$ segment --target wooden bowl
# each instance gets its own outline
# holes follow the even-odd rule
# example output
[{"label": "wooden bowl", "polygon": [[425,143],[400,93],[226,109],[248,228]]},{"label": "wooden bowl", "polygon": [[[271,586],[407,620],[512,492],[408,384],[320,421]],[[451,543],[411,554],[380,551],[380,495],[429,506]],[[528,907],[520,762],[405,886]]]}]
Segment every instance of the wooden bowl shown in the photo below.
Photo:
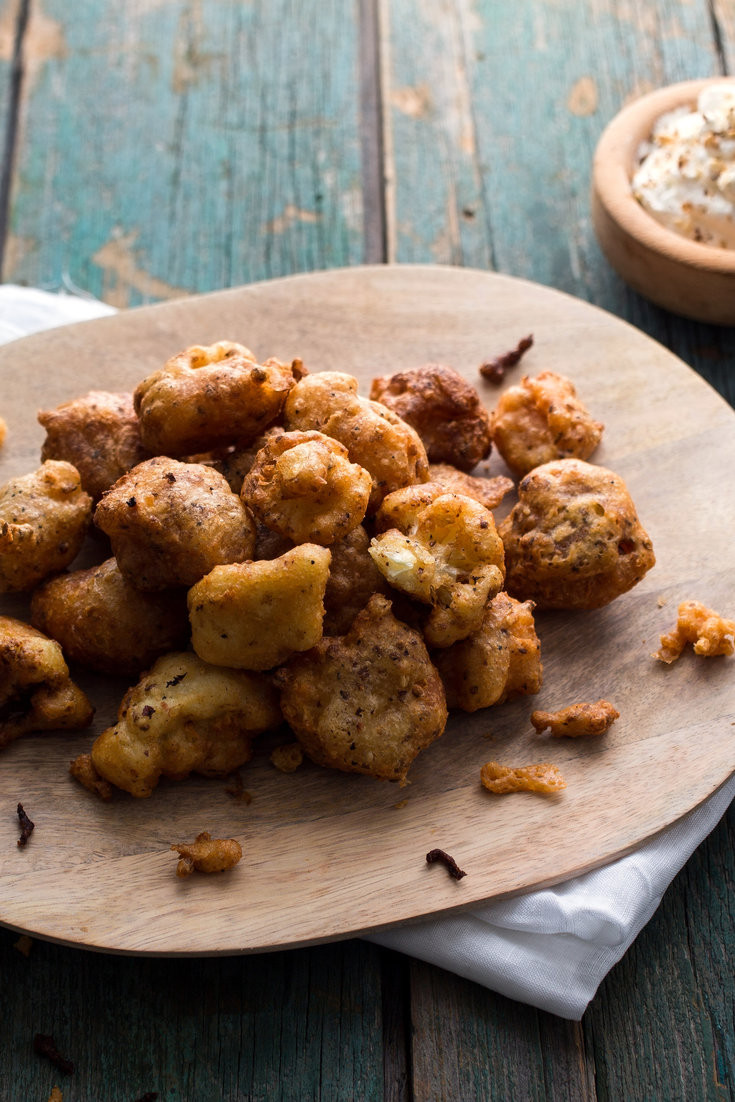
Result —
[{"label": "wooden bowl", "polygon": [[655,91],[629,104],[608,124],[600,139],[594,156],[591,201],[593,225],[602,250],[613,268],[636,291],[649,300],[679,315],[714,324],[735,325],[735,249],[725,249],[701,244],[680,236],[658,223],[632,196],[631,182],[638,160],[639,146],[650,136],[656,120],[668,111],[684,105],[695,107],[699,92],[707,85],[728,82],[726,77],[681,82]]}]

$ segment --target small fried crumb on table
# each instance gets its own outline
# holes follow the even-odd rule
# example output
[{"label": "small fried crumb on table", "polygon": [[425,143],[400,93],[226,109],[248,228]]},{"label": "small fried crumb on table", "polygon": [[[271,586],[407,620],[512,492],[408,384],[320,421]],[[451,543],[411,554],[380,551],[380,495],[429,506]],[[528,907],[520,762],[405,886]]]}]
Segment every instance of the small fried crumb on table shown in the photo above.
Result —
[{"label": "small fried crumb on table", "polygon": [[541,763],[520,767],[508,767],[492,760],[482,767],[480,776],[482,785],[488,791],[495,794],[505,794],[522,791],[546,793],[553,793],[566,788],[566,782],[557,767],[550,763]]},{"label": "small fried crumb on table", "polygon": [[186,878],[195,871],[205,873],[221,872],[234,867],[242,858],[242,846],[234,839],[222,839],[212,838],[209,832],[204,831],[197,835],[193,843],[172,844],[170,848],[180,855],[175,874],[180,878]]},{"label": "small fried crumb on table", "polygon": [[706,657],[729,656],[735,652],[735,620],[723,618],[720,614],[693,600],[686,600],[679,605],[676,626],[670,631],[661,635],[660,649],[652,656],[667,664],[671,664],[678,659],[687,644],[691,642],[695,654]]},{"label": "small fried crumb on table", "polygon": [[610,702],[601,699],[594,703],[576,703],[554,712],[536,710],[531,715],[531,723],[539,734],[548,729],[552,737],[578,737],[603,734],[610,728],[620,714]]}]

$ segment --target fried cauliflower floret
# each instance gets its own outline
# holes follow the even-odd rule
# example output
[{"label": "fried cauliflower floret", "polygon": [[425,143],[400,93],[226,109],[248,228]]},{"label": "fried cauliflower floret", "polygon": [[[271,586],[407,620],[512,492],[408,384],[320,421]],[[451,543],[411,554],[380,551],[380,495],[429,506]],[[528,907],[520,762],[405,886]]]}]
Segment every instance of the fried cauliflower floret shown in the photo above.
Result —
[{"label": "fried cauliflower floret", "polygon": [[434,652],[433,660],[444,682],[448,706],[471,712],[498,704],[519,695],[538,693],[542,683],[542,667],[539,641],[535,628],[532,602],[519,602],[501,591],[486,604],[481,625],[477,631],[446,649]]},{"label": "fried cauliflower floret", "polygon": [[334,438],[347,448],[350,460],[369,471],[373,482],[368,511],[371,515],[386,494],[399,487],[425,481],[428,475],[428,462],[423,444],[415,430],[384,405],[358,396],[358,381],[350,375],[339,372],[320,372],[305,377],[294,386],[284,405],[284,425],[289,430],[316,430]]},{"label": "fried cauliflower floret", "polygon": [[131,394],[93,391],[83,396],[67,402],[51,410],[38,412],[37,419],[46,431],[41,453],[42,460],[62,460],[73,464],[79,472],[82,488],[97,502],[103,493],[127,471],[148,457],[140,437],[140,429]]},{"label": "fried cauliflower floret", "polygon": [[143,593],[131,586],[121,573],[114,557],[99,565],[52,578],[37,589],[31,598],[31,621],[34,626],[60,643],[68,660],[99,672],[109,674],[136,675],[161,655],[185,647],[190,637],[185,595],[182,591]]},{"label": "fried cauliflower floret", "polygon": [[508,493],[515,488],[513,481],[505,476],[481,477],[471,475],[449,464],[441,463],[429,463],[429,484],[435,485],[441,488],[443,492],[459,493],[473,498],[490,510],[497,508]]},{"label": "fried cauliflower floret", "polygon": [[427,364],[420,367],[373,379],[369,397],[383,404],[416,429],[424,444],[430,462],[445,462],[467,473],[490,454],[491,446],[490,418],[475,388],[452,368],[438,364]]},{"label": "fried cauliflower floret", "polygon": [[405,783],[407,771],[417,755],[443,733],[447,717],[444,689],[420,635],[394,618],[389,600],[377,594],[355,619],[348,633],[342,637],[325,637],[310,651],[294,657],[274,675],[280,689],[283,714],[310,759],[320,765],[346,772],[354,772]]},{"label": "fried cauliflower floret", "polygon": [[619,717],[619,712],[610,702],[601,699],[594,703],[576,703],[554,712],[536,710],[531,715],[531,723],[538,734],[548,729],[552,737],[580,737],[605,733]]},{"label": "fried cauliflower floret", "polygon": [[12,479],[0,488],[0,592],[31,590],[46,577],[66,568],[78,554],[90,525],[93,500],[82,490],[79,475],[75,467],[66,462],[48,460],[35,472]]},{"label": "fried cauliflower floret", "polygon": [[94,514],[94,523],[108,535],[121,572],[133,587],[146,591],[192,585],[218,564],[243,561],[253,555],[255,527],[252,517],[238,496],[232,492],[224,477],[205,465],[186,463],[160,456],[138,465],[120,479],[102,499]]},{"label": "fried cauliflower floret", "polygon": [[194,650],[201,658],[218,666],[255,670],[268,670],[278,665],[295,652],[307,650],[321,639],[324,613],[323,601],[331,557],[330,551],[318,545],[305,543],[273,560],[249,562],[216,567],[189,591],[188,604]]},{"label": "fried cauliflower floret", "polygon": [[491,417],[493,443],[508,466],[518,477],[522,477],[535,467],[556,459],[572,457],[586,460],[598,446],[605,426],[594,420],[579,398],[574,384],[568,378],[546,370],[535,377],[524,377],[519,384],[511,387],[501,396]]},{"label": "fried cauliflower floret", "polygon": [[251,759],[253,736],[279,725],[282,717],[272,685],[263,675],[242,671],[226,670],[208,665],[189,651],[161,657],[124,696],[119,709],[117,723],[100,734],[91,748],[92,765],[101,778],[136,797],[148,797],[162,776],[178,781],[193,772],[209,776],[225,776]]},{"label": "fried cauliflower floret", "polygon": [[228,342],[219,342],[212,346],[190,348],[167,361],[162,368],[140,382],[134,391],[134,406],[140,420],[141,439],[151,453],[179,457],[231,444],[248,444],[279,417],[286,395],[295,382],[293,367],[273,359],[259,365],[249,350]]},{"label": "fried cauliflower floret", "polygon": [[324,597],[325,613],[323,629],[325,635],[342,635],[348,630],[358,612],[362,610],[374,593],[385,593],[388,588],[385,580],[375,564],[369,552],[370,538],[364,527],[359,525],[340,541],[330,546],[332,557],[327,585]]},{"label": "fried cauliflower floret", "polygon": [[735,651],[735,620],[725,619],[718,613],[696,601],[690,600],[681,603],[678,608],[676,624],[670,632],[660,635],[660,649],[652,656],[667,664],[671,664],[678,658],[687,644],[692,644],[695,654],[707,657],[732,655]]},{"label": "fried cauliflower floret", "polygon": [[365,469],[349,461],[347,449],[336,440],[317,431],[294,431],[280,434],[267,441],[258,454],[242,485],[241,498],[263,524],[296,543],[312,542],[327,546],[342,538],[363,520],[372,488],[372,478]]},{"label": "fried cauliflower floret", "polygon": [[521,791],[548,793],[554,793],[566,788],[566,782],[557,767],[550,763],[542,763],[521,767],[507,767],[495,762],[488,762],[481,768],[481,783],[485,789],[495,794],[504,794]]},{"label": "fried cauliflower floret", "polygon": [[213,839],[209,832],[205,831],[197,835],[193,843],[180,843],[171,845],[171,850],[179,854],[176,872],[177,877],[186,878],[195,871],[205,873],[221,872],[232,868],[241,860],[243,852],[240,843],[234,839]]},{"label": "fried cauliflower floret", "polygon": [[497,532],[492,514],[473,499],[454,494],[442,494],[415,513],[408,509],[408,523],[378,535],[371,541],[370,552],[378,568],[391,586],[432,607],[424,628],[424,636],[430,647],[447,647],[480,628],[486,601],[500,590],[504,577],[503,547]]},{"label": "fried cauliflower floret", "polygon": [[72,681],[60,645],[29,625],[9,617],[0,617],[0,748],[27,732],[83,728],[91,722],[93,709],[86,696]]},{"label": "fried cauliflower floret", "polygon": [[635,508],[623,479],[609,470],[574,459],[562,459],[535,468],[518,484],[519,501],[498,529],[505,548],[507,592],[520,599],[530,599],[543,609],[592,609],[602,607],[637,584],[656,561],[651,541],[639,522]]}]

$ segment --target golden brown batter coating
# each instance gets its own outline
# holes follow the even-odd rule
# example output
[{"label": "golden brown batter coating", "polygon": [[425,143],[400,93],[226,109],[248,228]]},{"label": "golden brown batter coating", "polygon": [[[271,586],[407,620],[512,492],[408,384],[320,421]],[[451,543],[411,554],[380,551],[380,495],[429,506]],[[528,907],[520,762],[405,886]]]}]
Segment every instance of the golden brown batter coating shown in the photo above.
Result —
[{"label": "golden brown batter coating", "polygon": [[452,368],[438,364],[427,364],[423,366],[374,379],[371,386],[370,398],[383,404],[416,429],[423,442],[430,462],[447,463],[467,473],[490,454],[491,447],[490,417],[482,404],[477,390]]},{"label": "golden brown batter coating", "polygon": [[546,370],[535,377],[524,377],[520,384],[511,387],[500,397],[491,419],[493,443],[509,467],[517,476],[522,477],[535,467],[559,458],[573,457],[585,460],[594,452],[602,436],[604,425],[594,420],[579,398],[575,387],[570,379]]},{"label": "golden brown batter coating", "polygon": [[326,591],[324,597],[325,613],[323,629],[325,635],[341,635],[347,632],[357,614],[368,602],[374,593],[388,593],[388,586],[369,553],[370,537],[363,526],[359,525],[342,540],[330,546],[332,557]]},{"label": "golden brown batter coating", "polygon": [[609,729],[620,714],[610,702],[601,699],[594,703],[576,703],[554,712],[536,710],[531,715],[531,723],[537,732],[541,733],[548,728],[552,737],[579,737],[603,734]]},{"label": "golden brown batter coating", "polygon": [[195,871],[206,873],[220,872],[232,868],[241,860],[243,852],[240,843],[234,839],[213,839],[209,832],[205,831],[197,835],[193,843],[180,843],[171,845],[171,849],[179,854],[176,872],[177,877],[186,878]]},{"label": "golden brown batter coating", "polygon": [[521,791],[548,793],[554,793],[566,788],[566,782],[557,767],[550,763],[540,763],[522,767],[507,767],[495,762],[488,762],[481,768],[481,783],[485,789],[495,794],[504,794]]},{"label": "golden brown batter coating", "polygon": [[226,670],[208,665],[189,651],[161,657],[124,696],[119,709],[117,723],[100,734],[91,748],[92,764],[101,778],[137,797],[147,797],[152,793],[161,776],[180,781],[193,772],[209,776],[224,776],[250,760],[252,738],[259,733],[278,726],[282,719],[276,696],[269,680],[261,675],[245,671]]},{"label": "golden brown batter coating", "polygon": [[403,486],[426,481],[428,474],[428,459],[421,439],[414,429],[383,405],[358,396],[358,381],[353,376],[340,372],[318,372],[303,378],[289,394],[284,407],[284,424],[288,430],[316,430],[336,439],[347,448],[350,460],[366,469],[372,477],[373,485],[368,511],[373,514],[386,494]]},{"label": "golden brown batter coating", "polygon": [[132,586],[147,591],[192,585],[218,564],[244,561],[252,556],[255,538],[254,521],[239,497],[232,492],[224,477],[205,465],[181,462],[160,455],[140,464],[121,478],[102,499],[95,512],[94,521],[109,537],[120,570]]},{"label": "golden brown batter coating", "polygon": [[0,592],[31,590],[46,577],[67,567],[78,554],[90,525],[93,500],[82,490],[79,475],[75,467],[65,462],[48,460],[35,472],[12,479],[0,488]]},{"label": "golden brown batter coating", "polygon": [[429,483],[439,486],[443,492],[459,493],[477,500],[488,509],[495,509],[509,492],[515,488],[512,480],[504,476],[483,477],[470,475],[448,464],[442,463],[429,463]]},{"label": "golden brown batter coating", "polygon": [[309,758],[317,764],[342,771],[359,773],[404,783],[409,767],[417,755],[443,733],[447,715],[443,686],[419,634],[394,618],[389,601],[376,594],[356,618],[349,632],[343,637],[325,637],[313,649],[288,661],[274,676],[280,688],[283,713]]},{"label": "golden brown batter coating", "polygon": [[84,693],[72,682],[59,644],[27,624],[9,617],[0,617],[0,748],[27,732],[83,728],[92,721],[93,709]]},{"label": "golden brown batter coating", "polygon": [[139,383],[134,393],[135,408],[140,420],[141,439],[150,453],[180,457],[232,444],[247,445],[276,420],[295,378],[293,367],[273,359],[259,365],[249,350],[229,342],[219,342],[213,346],[191,348],[168,360],[164,366]]},{"label": "golden brown batter coating", "polygon": [[111,558],[98,566],[51,578],[34,592],[31,602],[31,620],[34,626],[60,643],[68,660],[102,673],[126,675],[136,675],[161,655],[186,646],[189,636],[185,591],[148,592],[144,594],[129,584],[120,572],[115,559]]},{"label": "golden brown batter coating", "polygon": [[371,541],[370,552],[378,568],[392,587],[432,607],[424,628],[424,637],[430,647],[446,647],[468,636],[480,627],[486,601],[500,591],[504,578],[504,553],[492,514],[473,499],[455,494],[442,494],[416,512],[409,504],[404,524],[400,523],[400,515],[394,511],[399,526],[377,536]]},{"label": "golden brown batter coating", "polygon": [[732,655],[735,651],[735,620],[725,619],[717,612],[696,601],[690,600],[681,603],[678,608],[676,624],[672,630],[660,636],[661,649],[652,656],[668,664],[673,663],[680,655],[687,644],[692,644],[695,654],[707,657]]},{"label": "golden brown batter coating", "polygon": [[38,412],[38,421],[47,430],[41,453],[42,460],[50,459],[67,461],[76,467],[80,475],[82,487],[95,501],[127,471],[149,456],[141,442],[139,421],[134,409],[132,394],[94,391],[63,404],[52,410]]},{"label": "golden brown batter coating", "polygon": [[634,586],[656,562],[651,541],[641,525],[623,479],[611,471],[576,459],[563,459],[537,467],[520,482],[518,503],[498,529],[505,547],[507,592],[520,599],[532,599],[540,609],[590,609],[602,607]]},{"label": "golden brown batter coating", "polygon": [[268,670],[278,665],[295,652],[309,649],[321,638],[324,613],[324,598],[331,556],[330,551],[316,544],[301,544],[273,560],[249,562],[216,567],[189,590],[188,601],[194,651],[205,660],[217,665],[250,670]]},{"label": "golden brown batter coating", "polygon": [[316,431],[294,431],[280,434],[267,441],[258,453],[241,489],[242,500],[265,525],[295,543],[310,542],[328,546],[341,539],[363,520],[372,488],[372,478],[365,469],[349,461],[347,449],[335,439]]},{"label": "golden brown batter coating", "polygon": [[467,638],[433,654],[433,660],[444,682],[449,707],[471,712],[500,703],[519,695],[538,693],[542,683],[542,667],[539,641],[535,628],[532,602],[518,602],[503,591],[487,603],[480,628]]}]

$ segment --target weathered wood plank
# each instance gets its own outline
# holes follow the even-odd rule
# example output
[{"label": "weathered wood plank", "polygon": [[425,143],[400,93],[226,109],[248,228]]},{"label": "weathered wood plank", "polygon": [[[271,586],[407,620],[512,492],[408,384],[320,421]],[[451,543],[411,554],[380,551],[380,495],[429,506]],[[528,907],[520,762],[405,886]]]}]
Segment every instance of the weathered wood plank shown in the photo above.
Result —
[{"label": "weathered wood plank", "polygon": [[[3,978],[3,1014],[0,1098],[46,1099],[54,1082],[62,1086],[67,1097],[127,1102],[153,1090],[169,1102],[233,1102],[244,1099],[266,1102],[320,1099],[375,1102],[384,1098],[381,1028],[380,952],[365,943],[351,942],[299,952],[225,959],[143,960],[84,953],[34,941],[29,958],[14,949],[15,935],[0,933],[0,968]],[[61,1052],[75,1063],[74,1075],[67,1079],[31,1050],[35,1032],[53,1035]]]},{"label": "weathered wood plank", "polygon": [[4,279],[54,286],[68,280],[118,306],[214,289],[291,272],[360,262],[363,254],[357,4],[328,0],[315,10],[291,0],[242,5],[238,0],[144,0],[122,5],[111,0],[48,0],[32,9],[27,36],[27,72]]}]

